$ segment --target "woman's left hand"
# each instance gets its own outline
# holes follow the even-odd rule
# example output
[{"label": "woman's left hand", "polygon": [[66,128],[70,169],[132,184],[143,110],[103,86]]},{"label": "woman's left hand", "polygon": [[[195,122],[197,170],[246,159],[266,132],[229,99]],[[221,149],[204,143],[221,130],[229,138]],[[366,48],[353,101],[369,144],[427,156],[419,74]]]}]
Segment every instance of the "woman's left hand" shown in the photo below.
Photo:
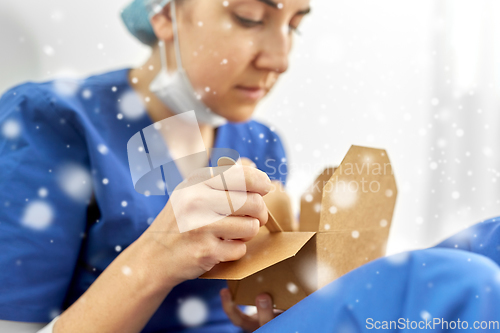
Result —
[{"label": "woman's left hand", "polygon": [[232,301],[231,295],[229,289],[225,288],[220,291],[220,295],[222,300],[222,305],[225,312],[234,325],[240,327],[247,332],[253,332],[283,312],[284,311],[273,309],[273,303],[270,295],[264,293],[257,296],[256,301],[257,313],[250,316],[242,312],[238,305]]}]

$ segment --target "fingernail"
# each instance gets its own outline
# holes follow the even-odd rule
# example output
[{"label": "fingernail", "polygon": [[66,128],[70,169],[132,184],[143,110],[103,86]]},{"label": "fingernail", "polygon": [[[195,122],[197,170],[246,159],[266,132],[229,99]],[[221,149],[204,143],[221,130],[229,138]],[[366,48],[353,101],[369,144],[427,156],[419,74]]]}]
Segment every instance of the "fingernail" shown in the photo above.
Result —
[{"label": "fingernail", "polygon": [[270,179],[268,178],[267,182],[266,182],[268,186],[267,185],[267,189],[266,189],[268,193],[271,192],[274,186],[274,185]]},{"label": "fingernail", "polygon": [[265,299],[261,299],[257,302],[259,303],[259,307],[264,308],[264,309],[269,307],[269,301]]}]

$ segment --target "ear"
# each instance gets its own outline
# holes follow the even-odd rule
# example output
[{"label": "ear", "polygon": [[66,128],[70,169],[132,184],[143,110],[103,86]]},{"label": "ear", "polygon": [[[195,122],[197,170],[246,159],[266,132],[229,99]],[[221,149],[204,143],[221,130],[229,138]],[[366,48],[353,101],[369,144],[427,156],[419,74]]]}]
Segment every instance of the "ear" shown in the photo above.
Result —
[{"label": "ear", "polygon": [[163,8],[163,9],[160,13],[156,14],[151,18],[150,22],[152,26],[154,32],[158,39],[165,41],[173,40],[173,27],[171,17],[170,3]]}]

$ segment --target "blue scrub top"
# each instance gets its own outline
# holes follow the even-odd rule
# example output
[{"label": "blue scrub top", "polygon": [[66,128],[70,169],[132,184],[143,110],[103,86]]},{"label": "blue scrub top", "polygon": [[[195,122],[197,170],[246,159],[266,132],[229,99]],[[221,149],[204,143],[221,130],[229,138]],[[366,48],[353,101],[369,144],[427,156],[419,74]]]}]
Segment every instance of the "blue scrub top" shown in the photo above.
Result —
[{"label": "blue scrub top", "polygon": [[[167,202],[168,196],[144,196],[134,190],[127,157],[127,142],[135,133],[152,124],[143,104],[128,82],[128,68],[78,80],[59,80],[41,83],[26,83],[8,90],[0,100],[0,268],[0,319],[27,322],[48,322],[77,299],[122,250],[137,239],[148,227]],[[236,332],[241,331],[230,323],[221,306],[219,291],[227,282],[216,280],[189,280],[175,287],[151,319],[143,332]],[[285,185],[287,173],[285,150],[277,133],[262,123],[252,120],[244,123],[228,123],[218,128],[214,148],[231,148],[255,162],[258,168]],[[208,316],[203,325],[192,328],[177,315],[185,302],[197,299],[207,306]]]}]

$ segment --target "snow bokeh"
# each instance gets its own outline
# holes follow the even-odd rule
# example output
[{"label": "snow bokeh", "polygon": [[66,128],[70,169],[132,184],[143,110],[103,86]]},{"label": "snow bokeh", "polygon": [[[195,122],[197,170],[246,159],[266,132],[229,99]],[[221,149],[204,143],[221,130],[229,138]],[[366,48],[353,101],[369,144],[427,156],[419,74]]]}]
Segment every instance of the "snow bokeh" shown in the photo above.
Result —
[{"label": "snow bokeh", "polygon": [[82,92],[82,97],[85,99],[90,99],[92,96],[92,91],[88,89],[84,89]]},{"label": "snow bokeh", "polygon": [[420,314],[421,318],[426,321],[428,321],[432,319],[432,318],[431,314],[427,311],[426,310],[422,310]]},{"label": "snow bokeh", "polygon": [[38,190],[38,193],[39,197],[44,198],[48,195],[48,190],[46,188],[42,187]]},{"label": "snow bokeh", "polygon": [[21,220],[22,225],[28,228],[35,230],[43,230],[48,228],[52,224],[54,217],[55,213],[52,206],[48,202],[41,200],[35,200],[37,201],[32,201],[27,204],[23,213]]},{"label": "snow bokeh", "polygon": [[107,155],[109,151],[109,150],[107,146],[103,144],[99,144],[97,148],[99,152],[103,155]]},{"label": "snow bokeh", "polygon": [[13,119],[9,119],[3,123],[1,130],[3,136],[8,139],[15,139],[20,135],[21,131],[21,126],[18,121]]},{"label": "snow bokeh", "polygon": [[286,286],[287,289],[290,293],[295,294],[297,293],[299,289],[298,290],[298,286],[294,283],[292,282],[288,282]]},{"label": "snow bokeh", "polygon": [[75,96],[80,87],[81,82],[79,82],[79,80],[71,78],[61,78],[54,80],[53,85],[54,90],[58,95],[65,96]]},{"label": "snow bokeh", "polygon": [[355,182],[337,182],[333,187],[333,189],[325,188],[325,191],[332,191],[329,194],[336,208],[345,209],[349,208],[355,205],[357,201],[358,197],[358,184]]},{"label": "snow bokeh", "polygon": [[70,197],[75,200],[80,202],[88,200],[90,197],[92,189],[91,176],[88,170],[81,165],[73,164],[69,164],[62,167],[58,171],[58,183],[61,189]]},{"label": "snow bokeh", "polygon": [[126,276],[128,276],[132,275],[132,270],[129,266],[123,265],[121,269],[122,273]]},{"label": "snow bokeh", "polygon": [[180,301],[177,314],[179,319],[182,324],[188,327],[193,327],[201,325],[207,320],[209,311],[208,307],[205,301],[198,297],[193,296],[186,299]]},{"label": "snow bokeh", "polygon": [[403,252],[399,253],[386,257],[386,259],[391,265],[398,266],[402,265],[406,263],[407,263],[410,258],[410,253],[408,252]]},{"label": "snow bokeh", "polygon": [[[124,117],[129,120],[135,120],[141,117],[145,114],[145,110],[143,102],[140,99],[137,93],[132,90],[126,90],[119,98],[119,109]],[[120,119],[122,118],[117,118]]]}]

